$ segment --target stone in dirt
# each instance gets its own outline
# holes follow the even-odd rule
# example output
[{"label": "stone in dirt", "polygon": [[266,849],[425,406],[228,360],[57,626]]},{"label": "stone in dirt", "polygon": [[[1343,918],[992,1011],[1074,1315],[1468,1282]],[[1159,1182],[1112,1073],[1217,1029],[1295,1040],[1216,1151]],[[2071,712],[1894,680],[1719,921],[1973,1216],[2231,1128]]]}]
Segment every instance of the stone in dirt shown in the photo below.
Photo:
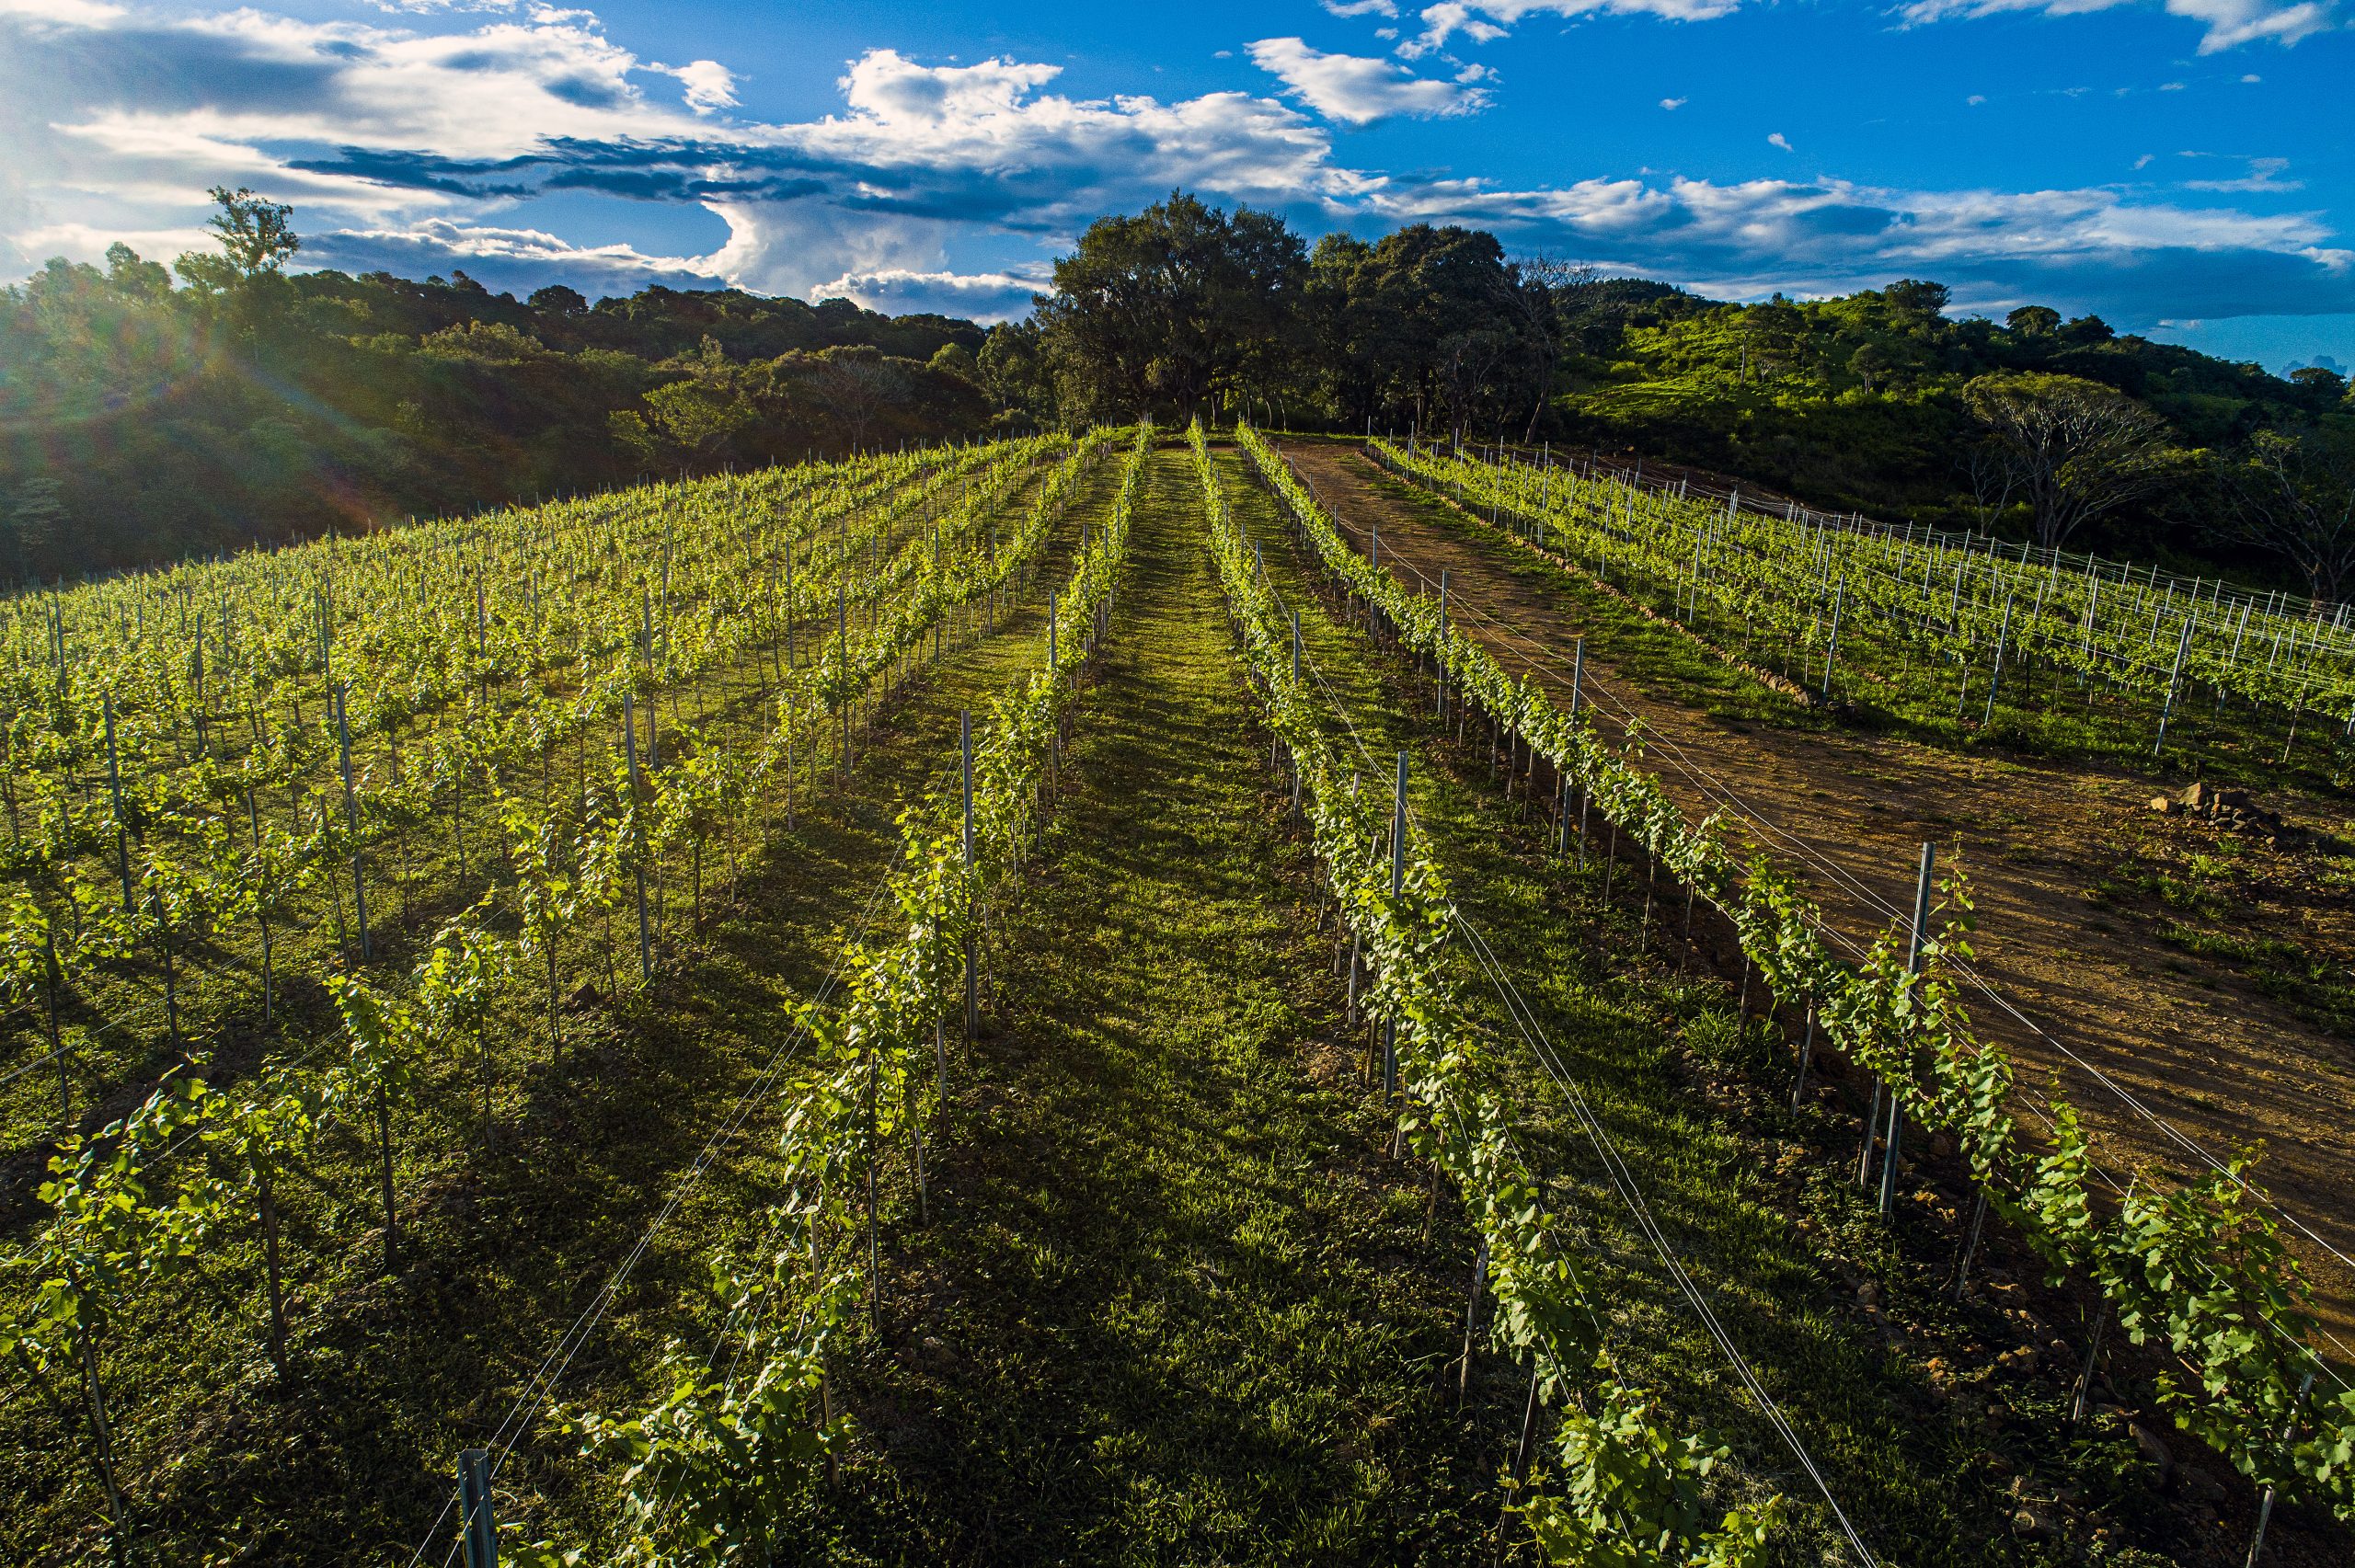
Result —
[{"label": "stone in dirt", "polygon": [[2175,1466],[2171,1452],[2156,1434],[2141,1423],[2129,1421],[2128,1429],[2140,1453],[2155,1472],[2156,1483],[2164,1488],[2172,1478]]},{"label": "stone in dirt", "polygon": [[2181,809],[2180,803],[2173,796],[2161,795],[2151,798],[2148,804],[2151,810],[2165,815],[2172,815]]}]

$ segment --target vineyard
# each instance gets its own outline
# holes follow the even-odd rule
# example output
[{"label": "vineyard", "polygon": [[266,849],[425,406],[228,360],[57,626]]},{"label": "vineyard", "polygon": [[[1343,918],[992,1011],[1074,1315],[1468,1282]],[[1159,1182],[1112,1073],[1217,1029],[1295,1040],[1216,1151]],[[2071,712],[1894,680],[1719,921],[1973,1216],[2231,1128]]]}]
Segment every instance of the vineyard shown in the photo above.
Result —
[{"label": "vineyard", "polygon": [[22,1562],[1424,1562],[1676,1565],[2344,1562],[2355,1546],[2344,1034],[2309,1013],[2284,1025],[2314,1088],[2229,1039],[2185,1044],[2236,1082],[2187,1121],[2124,999],[2161,951],[2223,962],[2135,927],[2078,949],[2076,906],[2028,937],[2018,868],[1957,824],[1796,815],[1843,746],[1903,747],[1922,777],[1989,760],[2128,799],[2106,823],[2223,834],[2171,805],[2186,780],[2265,791],[2292,818],[2264,853],[2335,890],[2346,778],[2355,744],[2355,632],[2341,611],[2134,566],[1753,504],[1531,451],[1285,441],[1233,429],[1099,429],[661,484],[24,594],[0,606],[7,716],[0,1083],[8,1202],[0,1320],[13,1480],[0,1540]]}]

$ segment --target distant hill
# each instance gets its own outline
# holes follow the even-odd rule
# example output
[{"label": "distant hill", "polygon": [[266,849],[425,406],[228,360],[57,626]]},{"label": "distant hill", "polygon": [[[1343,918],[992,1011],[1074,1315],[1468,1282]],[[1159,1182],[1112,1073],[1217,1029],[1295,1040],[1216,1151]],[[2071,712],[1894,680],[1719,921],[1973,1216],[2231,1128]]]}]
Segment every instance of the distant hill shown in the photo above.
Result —
[{"label": "distant hill", "polygon": [[2285,375],[2115,331],[2097,317],[2067,319],[2043,306],[2016,309],[2004,321],[1947,317],[1943,287],[1913,281],[1823,301],[1725,304],[1636,280],[1605,280],[1563,291],[1560,304],[1574,353],[1557,372],[1553,434],[1580,444],[1625,449],[1754,479],[1819,506],[2016,534],[2016,500],[1985,486],[1972,461],[1981,441],[1963,392],[1979,376],[2051,373],[2102,383],[2139,401],[2163,418],[2174,444],[2190,455],[2182,483],[2108,519],[2073,546],[2209,560],[2220,550],[2264,571],[2273,566],[2221,544],[2213,525],[2230,504],[2219,491],[2219,465],[2260,429],[2307,429],[2343,444],[2355,438],[2355,407],[2337,367],[2315,362]]},{"label": "distant hill", "polygon": [[105,269],[54,261],[25,284],[0,292],[0,581],[147,564],[273,539],[610,486],[639,478],[939,439],[985,429],[993,410],[973,382],[982,327],[939,315],[883,316],[841,298],[819,302],[657,287],[593,303],[559,285],[522,299],[490,292],[461,272],[418,281],[380,273],[264,273],[228,289],[173,288],[165,269],[118,246]]}]

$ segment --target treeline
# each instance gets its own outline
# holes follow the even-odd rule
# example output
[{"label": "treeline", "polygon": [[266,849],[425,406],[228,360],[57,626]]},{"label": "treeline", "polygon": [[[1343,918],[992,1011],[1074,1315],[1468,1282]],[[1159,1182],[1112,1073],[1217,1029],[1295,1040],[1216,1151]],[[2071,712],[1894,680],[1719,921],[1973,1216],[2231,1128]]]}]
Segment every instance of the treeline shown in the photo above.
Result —
[{"label": "treeline", "polygon": [[459,273],[425,280],[283,269],[299,246],[287,209],[219,190],[221,254],[192,253],[167,269],[118,244],[102,268],[52,261],[26,283],[0,292],[0,581],[25,581],[170,560],[268,541],[599,488],[644,477],[828,455],[976,432],[990,425],[994,406],[978,388],[974,357],[985,335],[974,323],[934,315],[885,316],[836,298],[821,303],[654,287],[593,303],[560,284],[516,300]]},{"label": "treeline", "polygon": [[2315,368],[2283,378],[2031,305],[1996,320],[1948,317],[1946,288],[1914,279],[1832,300],[1728,303],[1545,256],[1515,256],[1486,231],[1418,223],[1371,242],[1337,232],[1311,243],[1271,212],[1216,210],[1186,194],[1089,227],[1028,320],[990,328],[939,315],[885,316],[853,304],[655,288],[595,303],[559,284],[518,300],[469,280],[284,271],[299,246],[288,209],[220,189],[219,251],[183,256],[168,269],[118,245],[103,269],[59,262],[0,295],[0,581],[45,578],[631,481],[1010,428],[1243,411],[1290,428],[1564,444],[1688,464],[1836,509],[2279,580],[2326,599],[2355,591],[2355,408],[2343,378]]},{"label": "treeline", "polygon": [[981,358],[994,392],[1041,417],[1220,414],[1249,406],[1292,428],[1390,431],[1473,441],[1549,441],[1694,464],[1790,494],[1809,503],[2111,553],[2219,562],[2331,598],[2355,587],[2355,410],[2343,377],[2315,368],[2283,378],[2032,304],[1996,320],[1948,317],[1946,287],[1914,279],[1832,300],[1731,304],[1545,257],[1515,257],[1486,232],[1419,223],[1371,242],[1337,233],[1309,244],[1272,213],[1219,211],[1178,193],[1138,214],[1099,220],[1061,262],[1032,321],[994,330]]}]

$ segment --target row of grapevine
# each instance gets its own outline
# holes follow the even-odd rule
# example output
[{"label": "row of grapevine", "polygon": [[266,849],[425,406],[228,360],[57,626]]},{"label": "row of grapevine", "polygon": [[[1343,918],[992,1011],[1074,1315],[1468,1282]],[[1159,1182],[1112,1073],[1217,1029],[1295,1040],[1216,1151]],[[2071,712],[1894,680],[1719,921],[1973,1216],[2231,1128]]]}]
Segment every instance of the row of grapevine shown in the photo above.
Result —
[{"label": "row of grapevine", "polygon": [[87,1417],[119,1541],[126,1530],[102,1360],[110,1330],[167,1279],[185,1273],[228,1235],[258,1228],[266,1264],[262,1287],[270,1354],[284,1375],[286,1332],[277,1214],[280,1179],[339,1127],[379,1147],[387,1265],[395,1263],[400,1206],[393,1187],[392,1112],[431,1067],[490,1061],[485,1022],[517,974],[546,973],[555,1050],[556,941],[573,925],[623,902],[650,870],[685,855],[699,864],[706,845],[766,800],[793,765],[796,734],[825,727],[821,716],[909,670],[951,611],[1000,600],[1030,577],[1056,521],[1109,438],[1101,432],[1081,441],[1034,490],[1028,509],[1002,541],[932,559],[925,540],[925,570],[896,575],[890,597],[855,635],[844,621],[824,657],[772,681],[755,742],[743,748],[706,745],[695,726],[683,727],[661,764],[637,753],[634,736],[604,751],[578,823],[554,819],[569,806],[553,794],[495,793],[492,805],[512,848],[516,875],[447,923],[406,974],[371,974],[330,964],[322,975],[342,1026],[302,1054],[227,1089],[195,1072],[176,1073],[129,1114],[91,1135],[66,1138],[39,1194],[46,1219],[1,1262],[0,1350],[45,1388],[70,1382]]},{"label": "row of grapevine", "polygon": [[2205,580],[2180,593],[2119,563],[2068,568],[2058,556],[2032,564],[2023,544],[2016,559],[1991,537],[1967,544],[1837,527],[1822,518],[1782,519],[1556,466],[1518,461],[1485,462],[1432,448],[1373,440],[1366,451],[1388,471],[1452,497],[1526,539],[1610,578],[1633,578],[1758,631],[1772,641],[1822,651],[1878,643],[1927,661],[1971,664],[1999,647],[2011,663],[2031,659],[2165,705],[2190,681],[2292,720],[2305,711],[2355,722],[2355,640],[2338,622],[2270,612],[2264,601],[2225,596],[2222,579]]},{"label": "row of grapevine", "polygon": [[1141,475],[1153,441],[1150,427],[1139,430],[1122,464],[1117,494],[1102,528],[1092,531],[1055,605],[1044,658],[1001,694],[972,753],[970,814],[956,793],[934,794],[902,816],[902,853],[886,879],[890,925],[880,940],[852,939],[839,963],[846,1000],[837,1008],[808,1003],[800,1020],[807,1040],[791,1077],[778,1087],[786,1196],[772,1211],[756,1255],[714,1257],[711,1266],[729,1337],[741,1342],[719,1374],[716,1360],[674,1346],[660,1378],[665,1393],[627,1418],[580,1413],[567,1423],[587,1458],[617,1466],[623,1541],[614,1562],[672,1564],[763,1561],[798,1487],[846,1436],[828,1396],[828,1362],[856,1322],[863,1293],[875,1311],[877,1201],[881,1168],[894,1149],[905,1147],[912,1187],[921,1191],[925,1126],[937,1124],[947,1075],[941,1023],[959,1008],[987,892],[1014,869],[1035,828],[1039,785],[1103,626],[1123,561]]},{"label": "row of grapevine", "polygon": [[[1953,1135],[1987,1204],[2014,1225],[2057,1276],[2072,1270],[2097,1287],[2131,1343],[2163,1347],[2179,1370],[2159,1377],[2159,1396],[2177,1423],[2218,1449],[2256,1483],[2315,1500],[2355,1520],[2355,1391],[2307,1398],[2315,1360],[2303,1274],[2245,1177],[2246,1161],[2171,1192],[2137,1185],[2107,1214],[2095,1199],[2092,1158],[2074,1107],[2055,1102],[2050,1148],[2032,1147],[2010,1115],[2017,1070],[2006,1053],[1973,1032],[1947,965],[1967,957],[1959,917],[1925,937],[1919,972],[1906,963],[1901,933],[1886,932],[1861,963],[1845,964],[1825,945],[1820,911],[1761,854],[1744,861],[1711,819],[1691,823],[1635,757],[1619,753],[1532,681],[1511,679],[1480,642],[1455,630],[1434,600],[1410,592],[1354,551],[1282,458],[1247,426],[1237,436],[1324,567],[1347,591],[1376,608],[1406,644],[1434,661],[1456,691],[1550,763],[1625,835],[1725,917],[1775,996],[1815,1013],[1825,1037],[1876,1076],[1913,1126]],[[1969,909],[1960,881],[1949,878],[1947,897],[1957,918]]]},{"label": "row of grapevine", "polygon": [[1392,1032],[1400,1113],[1414,1148],[1454,1182],[1483,1247],[1495,1303],[1492,1335],[1513,1355],[1537,1358],[1542,1396],[1557,1409],[1558,1487],[1532,1490],[1518,1505],[1553,1562],[1742,1565],[1761,1562],[1785,1509],[1781,1499],[1710,1517],[1706,1483],[1727,1452],[1706,1437],[1673,1432],[1648,1393],[1621,1381],[1601,1329],[1607,1302],[1542,1205],[1541,1184],[1512,1139],[1516,1123],[1496,1044],[1465,1016],[1445,954],[1455,921],[1446,876],[1413,824],[1359,795],[1320,719],[1315,692],[1294,670],[1288,626],[1234,518],[1198,426],[1190,434],[1209,524],[1209,544],[1257,695],[1305,785],[1304,804],[1316,855],[1373,976],[1364,1007]]},{"label": "row of grapevine", "polygon": [[[157,752],[182,713],[152,709],[153,728],[138,740],[105,690],[45,709],[61,756],[52,774],[31,769],[15,782],[26,793],[46,788],[62,808],[40,814],[41,831],[18,834],[9,903],[0,931],[0,1000],[45,1003],[29,1015],[54,1022],[59,987],[119,976],[142,954],[155,956],[178,1045],[178,958],[242,925],[258,933],[265,1024],[272,989],[273,938],[282,942],[307,905],[339,928],[338,948],[369,956],[362,865],[391,845],[406,863],[411,836],[446,800],[464,873],[467,796],[496,842],[500,802],[519,794],[534,773],[552,814],[549,759],[569,743],[578,758],[572,837],[598,819],[585,750],[633,708],[644,713],[643,765],[658,766],[663,750],[655,718],[662,697],[704,691],[751,661],[741,707],[786,686],[796,698],[786,741],[811,750],[814,699],[840,707],[865,676],[843,662],[849,606],[897,601],[910,580],[948,581],[996,551],[982,532],[1048,445],[967,452],[950,464],[894,463],[862,484],[826,486],[833,499],[797,513],[794,532],[765,539],[712,517],[671,536],[682,587],[657,627],[650,589],[615,593],[609,563],[572,586],[603,610],[546,614],[527,668],[499,685],[469,688],[435,724],[418,713],[358,723],[350,678],[316,689],[326,665],[248,692],[251,746],[220,744],[189,761]],[[381,692],[399,685],[409,647],[380,647],[381,669],[344,648],[334,666]],[[77,735],[106,765],[109,788],[74,803]],[[953,480],[962,494],[925,536],[894,537]],[[743,596],[733,585],[760,578],[770,554],[784,554],[787,591]],[[379,614],[396,619],[403,601],[429,623],[439,601],[412,581],[413,599],[371,601]],[[305,725],[297,692],[315,687],[321,723]],[[821,620],[815,647],[795,648],[793,631]],[[229,734],[228,708],[213,707],[215,737]],[[889,564],[854,571],[890,542]],[[268,717],[271,699],[288,702],[289,720]],[[341,901],[348,879],[356,906],[347,925]],[[844,509],[876,502],[856,526]],[[712,592],[684,592],[688,578],[715,584]]]}]

